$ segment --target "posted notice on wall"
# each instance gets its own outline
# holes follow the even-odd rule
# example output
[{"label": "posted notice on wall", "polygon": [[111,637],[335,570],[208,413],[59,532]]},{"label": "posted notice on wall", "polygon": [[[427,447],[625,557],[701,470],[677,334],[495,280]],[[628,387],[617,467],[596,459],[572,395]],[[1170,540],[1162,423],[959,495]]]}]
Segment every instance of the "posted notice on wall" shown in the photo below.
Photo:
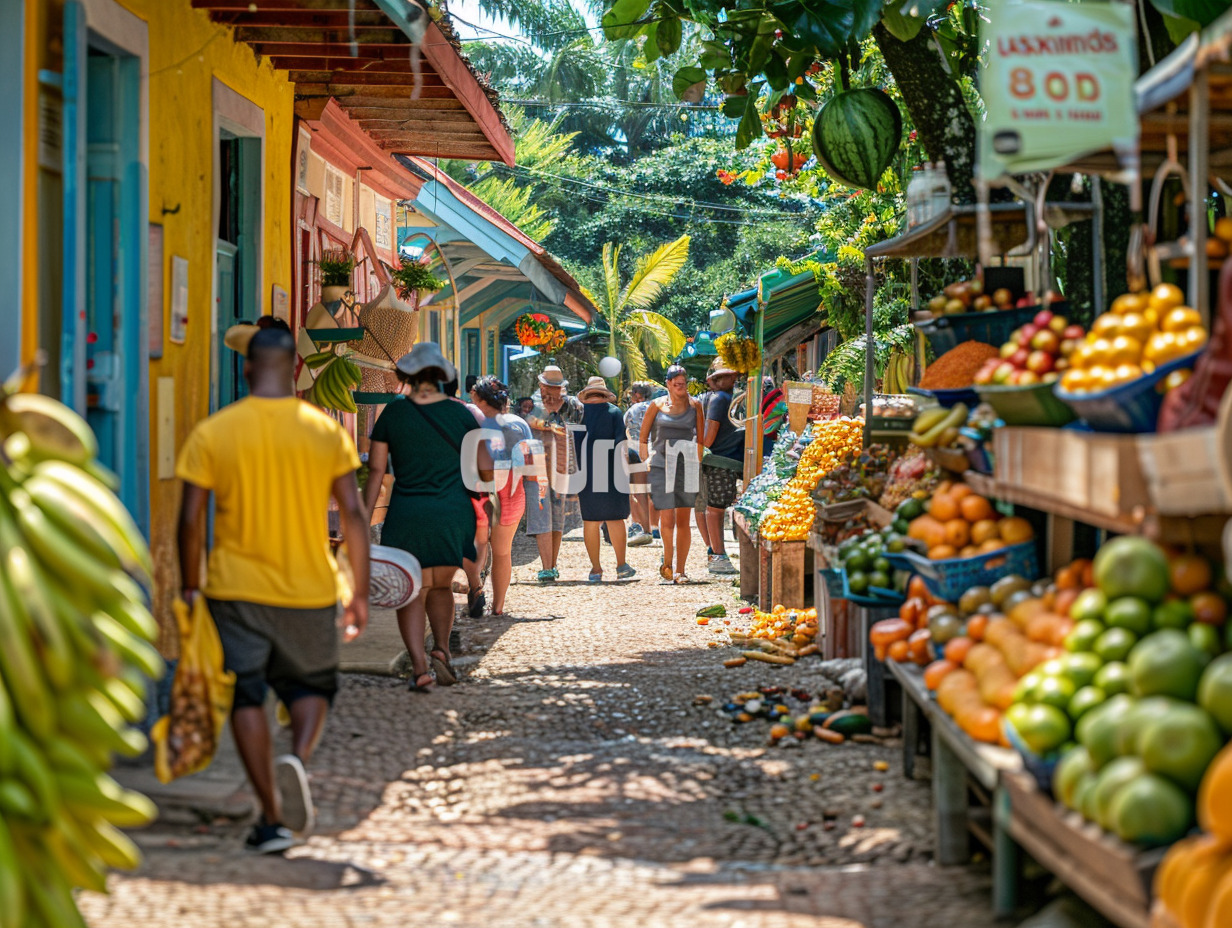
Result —
[{"label": "posted notice on wall", "polygon": [[1005,173],[1016,174],[1050,170],[1087,154],[1111,148],[1120,153],[1135,150],[1139,129],[1134,88],[1137,72],[1134,6],[1121,3],[1074,4],[1056,0],[998,3],[990,9],[982,34],[987,43],[989,63],[979,82],[987,113],[980,135],[980,174],[990,180]]}]

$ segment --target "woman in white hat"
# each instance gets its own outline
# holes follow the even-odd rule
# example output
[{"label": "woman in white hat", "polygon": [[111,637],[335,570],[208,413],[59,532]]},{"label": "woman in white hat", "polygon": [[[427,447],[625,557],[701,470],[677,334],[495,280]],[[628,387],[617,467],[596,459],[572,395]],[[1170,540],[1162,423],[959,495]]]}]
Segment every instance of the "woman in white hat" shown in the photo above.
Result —
[{"label": "woman in white hat", "polygon": [[[419,560],[422,570],[422,592],[397,613],[399,630],[412,660],[412,691],[428,692],[438,683],[449,686],[457,681],[448,645],[454,617],[452,580],[466,558],[475,559],[476,516],[464,478],[463,456],[467,433],[480,427],[469,409],[449,399],[441,385],[456,378],[455,369],[435,343],[423,342],[396,361],[397,378],[408,388],[405,398],[388,403],[372,429],[365,503],[371,513],[391,461],[395,478],[380,542],[407,551]],[[481,479],[491,480],[492,459],[482,442],[478,442],[477,468]],[[435,645],[430,654],[425,653],[426,624],[431,624]]]},{"label": "woman in white hat", "polygon": [[616,481],[617,467],[623,470],[625,458],[623,446],[626,436],[623,415],[613,401],[617,398],[608,388],[603,378],[596,376],[590,378],[587,384],[577,395],[583,406],[583,431],[573,434],[577,456],[585,468],[586,483],[578,496],[584,527],[584,542],[591,564],[589,583],[602,582],[600,527],[605,524],[617,561],[617,579],[630,579],[637,573],[626,561],[627,534],[625,521],[630,513],[629,494]]}]

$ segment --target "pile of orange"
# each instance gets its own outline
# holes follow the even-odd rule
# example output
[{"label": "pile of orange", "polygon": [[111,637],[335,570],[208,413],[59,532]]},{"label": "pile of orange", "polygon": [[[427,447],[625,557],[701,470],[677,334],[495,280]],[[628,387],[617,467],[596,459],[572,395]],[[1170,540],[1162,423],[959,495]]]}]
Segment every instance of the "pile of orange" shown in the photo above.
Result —
[{"label": "pile of orange", "polygon": [[1197,311],[1185,305],[1183,293],[1174,284],[1160,284],[1151,292],[1122,294],[1114,300],[1109,310],[1094,321],[1084,342],[1073,350],[1068,359],[1070,367],[1061,375],[1060,386],[1066,392],[1078,394],[1098,392],[1122,385],[1154,372],[1160,366],[1199,350],[1207,342],[1208,334]]},{"label": "pile of orange", "polygon": [[1030,540],[1035,536],[1031,525],[1020,517],[1000,517],[988,499],[975,493],[966,483],[945,481],[939,485],[930,502],[926,513],[909,523],[908,537],[925,543],[930,560],[971,557]]},{"label": "pile of orange", "polygon": [[809,644],[818,634],[817,612],[815,608],[799,610],[789,609],[781,604],[776,604],[770,612],[763,612],[758,609],[753,610],[751,625],[747,633],[747,637],[770,640],[790,640],[793,644],[800,646]]}]

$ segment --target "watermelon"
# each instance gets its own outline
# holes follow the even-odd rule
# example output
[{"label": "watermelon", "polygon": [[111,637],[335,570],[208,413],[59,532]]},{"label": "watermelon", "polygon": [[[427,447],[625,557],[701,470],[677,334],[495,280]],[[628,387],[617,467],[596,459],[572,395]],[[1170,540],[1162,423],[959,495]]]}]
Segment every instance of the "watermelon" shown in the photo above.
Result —
[{"label": "watermelon", "polygon": [[849,186],[873,189],[899,149],[902,133],[902,118],[897,106],[887,93],[877,88],[860,88],[840,92],[825,104],[815,119],[812,131],[812,146],[820,164],[832,178]]}]

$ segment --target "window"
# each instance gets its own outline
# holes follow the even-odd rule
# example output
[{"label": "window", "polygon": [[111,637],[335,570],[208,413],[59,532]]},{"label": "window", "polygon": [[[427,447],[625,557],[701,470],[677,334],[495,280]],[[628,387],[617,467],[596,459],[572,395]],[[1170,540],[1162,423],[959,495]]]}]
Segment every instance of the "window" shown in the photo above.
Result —
[{"label": "window", "polygon": [[382,249],[392,249],[392,205],[390,201],[380,197],[375,197],[374,203],[375,213],[375,220],[373,232],[373,239],[375,247]]},{"label": "window", "polygon": [[335,168],[326,164],[325,185],[324,212],[326,220],[342,228],[344,219],[344,190],[345,178],[343,174]]}]

